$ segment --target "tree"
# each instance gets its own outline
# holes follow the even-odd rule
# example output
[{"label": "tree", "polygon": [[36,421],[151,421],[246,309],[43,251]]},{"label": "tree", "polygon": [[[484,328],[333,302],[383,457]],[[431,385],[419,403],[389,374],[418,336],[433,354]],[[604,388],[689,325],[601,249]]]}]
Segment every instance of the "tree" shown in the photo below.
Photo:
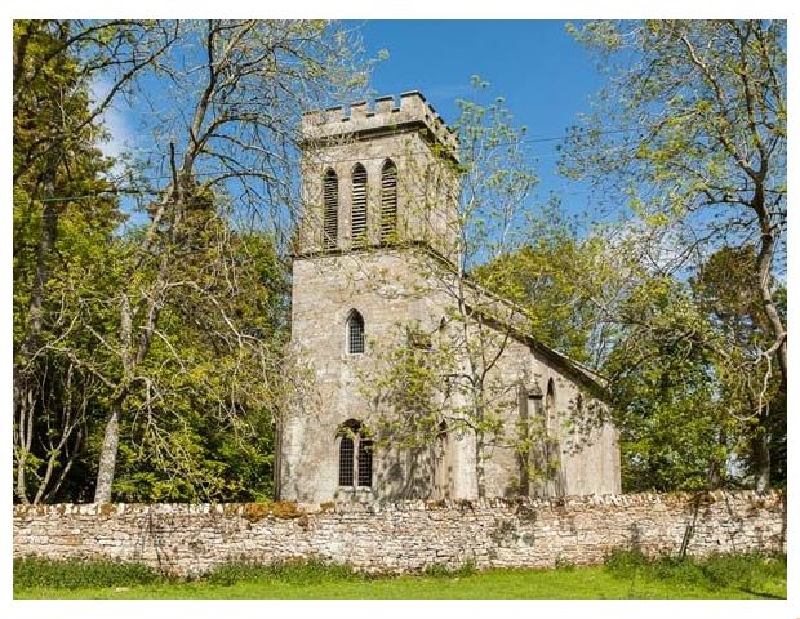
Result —
[{"label": "tree", "polygon": [[[786,382],[786,325],[775,302],[775,274],[783,269],[786,222],[786,24],[782,21],[758,20],[591,22],[572,32],[600,56],[611,74],[610,88],[601,94],[598,111],[572,132],[563,167],[572,176],[591,180],[598,190],[598,203],[623,204],[650,229],[661,229],[670,241],[672,256],[654,267],[662,273],[686,274],[706,257],[724,245],[755,248],[752,261],[745,265],[748,280],[765,316],[770,338],[761,342],[757,355],[769,376],[777,365],[781,382]],[[752,415],[760,417],[766,398],[756,398]],[[765,487],[767,476],[760,474],[756,486]]]},{"label": "tree", "polygon": [[[293,214],[289,207],[296,203],[296,130],[301,112],[364,74],[347,71],[354,47],[347,31],[326,22],[239,20],[180,21],[174,25],[178,41],[156,66],[151,78],[164,81],[144,94],[146,101],[160,111],[153,119],[156,134],[170,138],[158,149],[169,172],[166,184],[159,186],[158,157],[141,162],[139,193],[154,191],[155,199],[142,204],[150,220],[126,238],[118,268],[115,294],[100,301],[115,310],[113,335],[92,332],[106,357],[104,365],[92,364],[92,371],[111,391],[103,441],[100,448],[95,502],[110,501],[122,424],[141,410],[165,449],[171,437],[158,412],[172,406],[171,398],[191,381],[210,385],[219,415],[236,416],[246,394],[255,408],[272,409],[282,396],[282,356],[246,329],[246,320],[232,313],[244,292],[243,267],[231,256],[232,221],[269,221],[276,237],[289,227]],[[223,365],[178,346],[166,327],[186,306],[199,308],[211,323],[201,346],[222,347],[226,361]],[[197,244],[198,223],[192,211],[208,209],[208,222],[216,222],[207,240]],[[165,353],[176,373],[166,373],[154,363]],[[181,457],[180,445],[175,445],[168,458]],[[178,69],[184,60],[192,65],[192,70]],[[226,383],[217,372],[225,370]]]},{"label": "tree", "polygon": [[[770,483],[774,446],[785,443],[786,383],[773,374],[762,352],[770,343],[770,327],[757,291],[756,274],[747,269],[755,259],[755,249],[751,244],[740,247],[722,247],[708,258],[691,282],[700,311],[706,313],[719,342],[715,351],[716,374],[720,384],[719,406],[723,406],[744,425],[743,444],[739,446],[739,454],[747,463],[758,487],[765,487]],[[785,305],[781,302],[785,297],[785,288],[776,287],[775,297],[782,321],[786,324]],[[775,464],[778,470],[785,470],[785,455],[778,452]]]},{"label": "tree", "polygon": [[615,421],[621,436],[623,487],[625,491],[656,490],[660,491],[704,489],[722,484],[727,460],[738,437],[738,422],[719,400],[719,382],[716,378],[712,328],[706,316],[698,309],[686,284],[667,276],[654,276],[631,293],[623,305],[627,325],[604,367],[612,387]]},{"label": "tree", "polygon": [[[128,399],[129,414],[121,420],[119,457],[114,485],[116,498],[128,501],[220,501],[251,500],[271,496],[273,484],[275,406],[283,397],[279,383],[261,363],[277,363],[287,339],[287,273],[269,237],[229,231],[213,213],[193,214],[192,251],[184,255],[180,271],[183,281],[206,282],[203,294],[185,293],[162,308],[157,329],[159,334],[138,371],[148,382],[143,393],[134,391]],[[209,273],[221,268],[227,270],[227,277],[234,285]],[[102,445],[95,444],[95,456]],[[218,235],[230,236],[224,242]]]},{"label": "tree", "polygon": [[[520,308],[477,284],[471,273],[485,260],[494,259],[498,268],[511,265],[500,259],[522,243],[518,230],[524,218],[524,208],[536,178],[528,163],[524,143],[525,127],[516,127],[501,96],[487,104],[459,100],[460,116],[453,126],[459,137],[458,164],[443,152],[439,152],[445,190],[433,198],[429,192],[439,184],[428,181],[417,205],[425,222],[429,200],[441,213],[449,208],[446,232],[432,243],[443,259],[420,263],[419,274],[426,283],[423,294],[430,294],[441,301],[445,314],[443,321],[433,332],[425,332],[417,323],[399,324],[391,342],[382,342],[383,353],[362,379],[365,399],[373,404],[379,430],[394,444],[411,449],[429,448],[437,435],[451,434],[473,440],[477,497],[486,495],[485,465],[493,446],[520,450],[524,439],[506,418],[518,401],[522,376],[510,376],[503,366],[503,355],[514,343],[513,331],[526,319]],[[489,85],[475,77],[473,84],[479,93]],[[426,169],[413,176],[429,181]],[[506,281],[498,274],[496,282]]]},{"label": "tree", "polygon": [[[740,276],[753,257],[753,247],[737,248],[724,247],[709,257],[698,274],[687,282],[665,275],[654,275],[628,296],[622,308],[625,325],[604,369],[612,383],[618,423],[622,435],[624,487],[629,490],[705,489],[741,483],[746,468],[756,479],[770,475],[770,451],[779,451],[785,436],[785,395],[776,376],[768,376],[760,351],[770,332],[759,299],[753,299],[753,286]],[[785,470],[780,454],[776,462],[778,470]],[[768,414],[775,409],[776,420]]]},{"label": "tree", "polygon": [[36,503],[57,496],[74,464],[80,459],[89,426],[98,404],[99,386],[69,359],[54,353],[51,344],[66,341],[81,347],[87,343],[75,327],[78,317],[78,297],[102,290],[101,249],[120,219],[115,200],[105,196],[83,201],[73,196],[98,195],[110,188],[104,177],[111,166],[94,144],[103,136],[72,46],[74,31],[70,24],[54,21],[19,20],[14,22],[14,212],[14,428],[15,500]]},{"label": "tree", "polygon": [[580,239],[550,220],[531,225],[532,233],[540,236],[519,249],[475,269],[474,276],[481,284],[525,308],[531,334],[540,342],[567,355],[571,359],[598,369],[604,360],[607,353],[610,326],[592,299],[600,296],[603,278],[598,268],[598,256],[604,249],[599,237]]}]

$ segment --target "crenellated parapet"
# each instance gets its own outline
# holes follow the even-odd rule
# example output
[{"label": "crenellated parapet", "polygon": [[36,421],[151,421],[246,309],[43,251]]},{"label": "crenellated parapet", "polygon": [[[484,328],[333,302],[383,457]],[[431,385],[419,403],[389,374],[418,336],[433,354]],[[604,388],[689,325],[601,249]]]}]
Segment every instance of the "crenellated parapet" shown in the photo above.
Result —
[{"label": "crenellated parapet", "polygon": [[418,90],[401,93],[399,100],[399,106],[395,106],[395,97],[391,95],[376,98],[373,102],[363,101],[351,103],[349,107],[349,115],[346,115],[344,106],[336,106],[323,111],[312,111],[304,113],[302,121],[302,129],[304,140],[324,140],[334,139],[344,136],[354,138],[386,131],[418,130],[422,128],[427,128],[429,135],[437,142],[446,148],[453,157],[457,157],[458,147],[458,136],[445,124],[441,117]]}]

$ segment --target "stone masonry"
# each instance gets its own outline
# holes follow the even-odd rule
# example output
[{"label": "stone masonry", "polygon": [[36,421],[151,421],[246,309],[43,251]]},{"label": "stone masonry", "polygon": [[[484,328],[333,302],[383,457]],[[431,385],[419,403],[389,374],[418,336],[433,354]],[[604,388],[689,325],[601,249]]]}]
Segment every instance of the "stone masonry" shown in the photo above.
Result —
[{"label": "stone masonry", "polygon": [[[303,115],[302,214],[293,264],[292,345],[311,379],[283,420],[279,443],[278,490],[280,499],[316,503],[334,500],[471,499],[477,498],[475,435],[466,434],[431,437],[431,446],[415,451],[375,448],[372,485],[348,487],[339,485],[340,429],[353,421],[370,425],[370,403],[361,388],[375,364],[375,352],[388,349],[399,324],[416,324],[423,332],[449,335],[443,326],[454,305],[452,275],[448,275],[458,235],[454,222],[458,197],[457,180],[449,163],[458,160],[458,140],[419,92],[402,94],[396,108],[392,97],[378,98],[371,111],[366,102],[353,103],[347,116],[341,107]],[[495,338],[505,346],[489,377],[499,389],[506,431],[516,431],[523,414],[548,427],[547,460],[557,463],[547,479],[527,480],[510,436],[487,451],[485,479],[486,497],[514,496],[521,491],[536,496],[619,493],[621,489],[618,437],[609,417],[602,386],[596,376],[509,326],[505,318],[515,312],[500,299],[492,302],[500,318]],[[390,244],[381,239],[382,173],[389,161],[396,167],[396,237]],[[366,237],[356,244],[351,237],[355,170],[363,167],[365,175]],[[367,345],[363,354],[350,354],[347,349],[348,321],[355,311],[363,318]],[[325,244],[324,234],[325,200],[336,200],[335,248]],[[521,385],[543,394],[539,403],[516,394]],[[337,190],[325,194],[325,179],[331,173],[338,179]],[[485,298],[486,294],[474,286],[471,299]]]},{"label": "stone masonry", "polygon": [[14,506],[13,556],[17,557],[34,555],[54,559],[89,558],[139,562],[176,575],[198,576],[228,561],[241,560],[263,563],[308,559],[351,565],[354,569],[375,573],[400,573],[422,570],[436,563],[453,569],[471,561],[479,570],[494,567],[551,567],[564,564],[587,565],[602,563],[613,548],[640,548],[646,555],[677,554],[685,546],[687,554],[700,558],[713,553],[786,552],[786,510],[785,493],[742,491],[699,494],[585,496],[545,500],[413,501],[348,505],[298,506],[293,504],[159,505],[114,504]]}]

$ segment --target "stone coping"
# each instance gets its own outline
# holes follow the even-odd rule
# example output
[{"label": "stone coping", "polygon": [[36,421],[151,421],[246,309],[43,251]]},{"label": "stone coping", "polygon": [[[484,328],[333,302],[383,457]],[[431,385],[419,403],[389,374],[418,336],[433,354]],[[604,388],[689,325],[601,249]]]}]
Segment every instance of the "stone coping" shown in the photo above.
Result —
[{"label": "stone coping", "polygon": [[514,510],[521,508],[530,509],[586,508],[608,506],[629,506],[690,504],[695,501],[700,505],[722,502],[729,499],[748,500],[763,507],[784,501],[786,493],[782,490],[756,491],[752,490],[732,491],[718,491],[670,493],[640,493],[636,494],[569,496],[544,499],[522,497],[511,499],[497,498],[470,500],[408,500],[394,501],[378,500],[359,502],[334,502],[317,504],[288,502],[241,503],[115,503],[14,505],[13,516],[17,518],[51,515],[94,515],[111,517],[126,514],[146,513],[155,514],[162,513],[240,515],[246,516],[256,514],[261,517],[293,518],[316,513],[378,513],[386,511],[484,510],[489,509]]}]

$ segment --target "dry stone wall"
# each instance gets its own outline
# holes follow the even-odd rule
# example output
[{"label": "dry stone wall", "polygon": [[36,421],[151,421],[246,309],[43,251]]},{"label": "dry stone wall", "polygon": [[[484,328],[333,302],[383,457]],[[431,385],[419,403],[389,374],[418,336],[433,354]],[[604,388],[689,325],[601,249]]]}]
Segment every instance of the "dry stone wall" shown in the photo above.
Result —
[{"label": "dry stone wall", "polygon": [[649,555],[678,553],[684,545],[688,554],[701,557],[717,552],[786,551],[786,503],[784,493],[745,491],[663,495],[615,495],[515,501],[502,500],[383,503],[304,506],[291,503],[202,505],[156,504],[109,504],[29,506],[14,506],[14,556],[36,555],[56,559],[101,558],[144,563],[175,575],[200,575],[229,560],[245,560],[264,563],[315,558],[350,565],[362,571],[396,573],[421,570],[435,563],[453,568],[472,561],[478,569],[493,567],[552,567],[559,564],[600,564],[612,549],[637,547]]}]

